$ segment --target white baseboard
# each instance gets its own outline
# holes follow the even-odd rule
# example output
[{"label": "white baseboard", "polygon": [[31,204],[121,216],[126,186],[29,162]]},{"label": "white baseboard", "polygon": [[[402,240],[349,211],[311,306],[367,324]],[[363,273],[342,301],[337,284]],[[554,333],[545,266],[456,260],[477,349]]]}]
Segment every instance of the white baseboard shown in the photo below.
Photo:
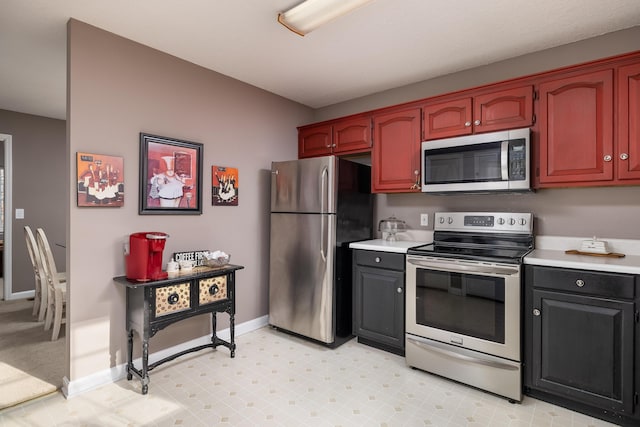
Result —
[{"label": "white baseboard", "polygon": [[[117,366],[70,382],[66,376],[63,380],[62,392],[67,399],[71,398],[104,385],[117,381],[126,377],[126,362]],[[149,355],[149,362],[153,363],[164,358],[196,346],[208,344],[211,342],[211,336],[207,335]],[[239,324],[235,326],[235,336],[237,337],[244,334],[258,329],[268,325],[268,315]],[[218,337],[227,340],[230,338],[230,330],[228,328],[217,332]],[[141,357],[133,361],[135,365],[141,366]]]}]

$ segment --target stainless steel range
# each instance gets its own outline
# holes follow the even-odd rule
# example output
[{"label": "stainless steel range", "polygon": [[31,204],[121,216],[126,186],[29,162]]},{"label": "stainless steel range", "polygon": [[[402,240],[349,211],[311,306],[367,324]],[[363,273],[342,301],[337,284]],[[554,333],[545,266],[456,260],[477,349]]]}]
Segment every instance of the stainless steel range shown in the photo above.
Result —
[{"label": "stainless steel range", "polygon": [[449,212],[435,214],[434,242],[408,250],[406,269],[406,361],[408,365],[486,390],[516,401],[522,400],[520,323],[521,315],[521,266],[523,257],[533,248],[533,217],[530,213],[467,212]]}]

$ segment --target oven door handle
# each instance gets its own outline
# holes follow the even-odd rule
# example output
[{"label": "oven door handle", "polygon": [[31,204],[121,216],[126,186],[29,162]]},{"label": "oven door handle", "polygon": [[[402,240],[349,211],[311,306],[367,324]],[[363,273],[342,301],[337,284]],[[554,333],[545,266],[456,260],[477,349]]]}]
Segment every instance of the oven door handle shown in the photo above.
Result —
[{"label": "oven door handle", "polygon": [[502,276],[510,276],[519,274],[519,269],[506,267],[494,266],[466,265],[454,262],[442,261],[436,261],[434,262],[426,260],[412,259],[407,259],[408,263],[418,266],[423,267],[433,268],[446,271],[485,274],[494,274]]},{"label": "oven door handle", "polygon": [[415,345],[425,350],[440,354],[442,356],[467,362],[489,366],[495,368],[506,370],[518,370],[518,367],[503,363],[494,360],[470,356],[452,351],[443,347],[448,345],[434,342],[425,342],[421,340],[407,336],[406,339]]}]

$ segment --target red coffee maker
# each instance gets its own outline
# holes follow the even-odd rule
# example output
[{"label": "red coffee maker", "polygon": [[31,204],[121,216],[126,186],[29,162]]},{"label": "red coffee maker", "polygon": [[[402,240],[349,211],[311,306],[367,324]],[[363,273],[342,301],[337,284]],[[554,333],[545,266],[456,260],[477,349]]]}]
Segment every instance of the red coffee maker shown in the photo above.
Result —
[{"label": "red coffee maker", "polygon": [[126,278],[130,280],[143,281],[165,279],[169,276],[166,271],[162,271],[162,262],[163,252],[168,234],[160,232],[138,232],[130,235],[129,240],[128,251],[125,247]]}]

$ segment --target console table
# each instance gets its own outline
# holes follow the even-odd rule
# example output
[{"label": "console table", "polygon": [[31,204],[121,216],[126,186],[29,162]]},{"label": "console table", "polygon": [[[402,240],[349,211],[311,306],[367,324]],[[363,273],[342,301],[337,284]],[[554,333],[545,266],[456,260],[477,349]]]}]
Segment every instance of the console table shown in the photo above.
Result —
[{"label": "console table", "polygon": [[[168,279],[142,282],[130,280],[123,276],[115,277],[113,281],[126,287],[126,325],[128,337],[127,379],[131,380],[135,376],[142,382],[142,394],[148,394],[149,371],[162,364],[185,354],[222,345],[229,348],[231,358],[235,356],[234,328],[235,306],[235,272],[245,267],[237,265],[228,265],[217,268],[202,266],[196,267],[189,271],[170,273]],[[212,332],[211,343],[190,348],[171,355],[151,364],[148,363],[149,349],[149,340],[160,330],[176,322],[206,313],[211,313]],[[226,312],[229,316],[230,340],[226,341],[216,335],[216,316],[217,312]],[[142,340],[142,366],[139,370],[133,363],[133,335],[135,331]]]}]

